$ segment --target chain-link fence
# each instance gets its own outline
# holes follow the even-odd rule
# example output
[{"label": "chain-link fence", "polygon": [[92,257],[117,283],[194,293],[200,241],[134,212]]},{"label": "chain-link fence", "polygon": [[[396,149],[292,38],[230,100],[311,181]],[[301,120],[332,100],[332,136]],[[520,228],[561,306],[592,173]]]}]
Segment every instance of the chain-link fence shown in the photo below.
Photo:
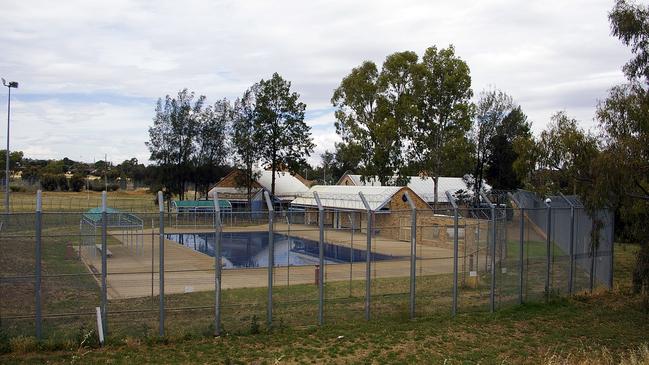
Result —
[{"label": "chain-link fence", "polygon": [[474,311],[494,311],[507,306],[612,285],[612,215],[608,212],[587,213],[575,197],[553,196],[547,202],[533,194],[520,191],[503,200],[484,195],[480,207],[457,206],[453,199],[434,208],[420,205],[408,194],[380,209],[373,209],[363,197],[364,206],[341,209],[321,204],[278,208],[268,201],[253,211],[220,211],[217,204],[213,210],[180,215],[165,209],[122,209],[110,200],[77,212],[53,212],[37,208],[35,212],[3,215],[0,236],[0,330],[9,337],[30,335],[54,341],[75,341],[100,327],[108,340],[154,336],[199,336],[256,332],[268,327],[319,325],[382,318],[424,317]]}]

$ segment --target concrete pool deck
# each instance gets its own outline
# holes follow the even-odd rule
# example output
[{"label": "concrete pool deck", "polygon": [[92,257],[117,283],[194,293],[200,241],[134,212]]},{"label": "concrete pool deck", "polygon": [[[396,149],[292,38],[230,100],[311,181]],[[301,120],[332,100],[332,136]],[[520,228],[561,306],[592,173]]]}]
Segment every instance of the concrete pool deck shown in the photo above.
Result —
[{"label": "concrete pool deck", "polygon": [[[118,244],[109,245],[112,256],[107,259],[108,271],[107,282],[109,299],[144,297],[158,294],[159,235],[157,230],[147,229],[142,236],[143,246],[140,254],[136,256],[135,249]],[[214,258],[165,238],[165,294],[172,294],[214,290]],[[403,277],[409,276],[410,261],[406,258],[410,252],[410,243],[375,236],[372,241],[372,250],[382,254],[405,257],[405,258],[372,262],[372,278]],[[418,275],[444,274],[452,272],[452,250],[418,244]],[[268,280],[267,276],[268,268],[222,269],[222,288],[266,287]],[[315,266],[292,266],[290,267],[275,267],[274,272],[274,285],[314,284]],[[364,279],[366,264],[362,262],[327,264],[325,268],[325,281],[339,281]],[[327,229],[325,235],[326,242],[347,247],[351,246],[351,235],[349,231]],[[293,224],[289,235],[317,241],[319,236],[318,230],[312,226]],[[101,268],[101,255],[88,254],[95,247],[82,249],[83,263],[99,272]],[[224,228],[223,232],[268,232],[268,225]],[[214,232],[210,229],[188,228],[166,228],[165,233],[201,233]],[[367,235],[355,231],[353,244],[354,248],[365,250]],[[275,224],[275,233],[287,233],[288,226],[284,224]],[[122,242],[121,232],[109,232],[113,238]]]}]

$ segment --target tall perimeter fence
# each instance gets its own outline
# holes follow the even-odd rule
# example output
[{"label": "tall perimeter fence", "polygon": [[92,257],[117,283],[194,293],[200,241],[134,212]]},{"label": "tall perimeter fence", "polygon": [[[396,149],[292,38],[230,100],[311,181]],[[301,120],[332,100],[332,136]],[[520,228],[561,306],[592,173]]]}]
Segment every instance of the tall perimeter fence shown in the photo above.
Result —
[{"label": "tall perimeter fence", "polygon": [[129,337],[214,335],[255,332],[267,327],[324,325],[385,318],[400,320],[419,317],[446,316],[475,311],[493,311],[527,302],[546,300],[551,297],[613,286],[613,216],[606,211],[589,215],[575,197],[554,196],[547,199],[521,191],[507,195],[484,195],[480,208],[458,206],[449,194],[450,204],[435,208],[417,207],[406,192],[402,202],[373,212],[367,202],[373,197],[359,195],[366,209],[335,209],[322,205],[318,195],[316,207],[279,207],[266,197],[265,211],[245,212],[221,211],[218,203],[212,211],[198,211],[188,218],[167,210],[161,200],[160,209],[124,210],[112,208],[110,199],[105,198],[100,206],[77,212],[44,210],[39,202],[35,212],[17,212],[3,215],[0,236],[0,329],[7,337],[30,336],[53,341],[74,341],[99,328],[108,341]]}]

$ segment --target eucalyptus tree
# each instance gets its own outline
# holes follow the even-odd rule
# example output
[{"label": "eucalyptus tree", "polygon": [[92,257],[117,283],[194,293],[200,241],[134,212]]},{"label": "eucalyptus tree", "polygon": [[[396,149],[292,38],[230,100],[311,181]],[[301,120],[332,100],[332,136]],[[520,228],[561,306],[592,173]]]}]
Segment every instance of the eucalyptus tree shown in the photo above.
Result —
[{"label": "eucalyptus tree", "polygon": [[591,187],[594,198],[603,197],[603,199],[593,201],[596,206],[607,206],[617,210],[624,229],[615,229],[619,233],[640,244],[640,249],[633,274],[633,287],[636,292],[649,292],[649,231],[646,227],[646,223],[649,218],[649,5],[625,0],[617,0],[609,15],[613,35],[620,39],[623,44],[631,48],[632,57],[622,68],[628,80],[627,84],[615,86],[611,89],[607,98],[599,103],[596,116],[602,133],[604,150],[597,164],[598,172]]},{"label": "eucalyptus tree", "polygon": [[434,46],[429,48],[425,52],[421,62],[415,70],[415,76],[413,104],[417,109],[415,116],[410,122],[409,136],[412,142],[409,151],[409,155],[421,175],[432,178],[434,185],[434,204],[438,203],[438,181],[441,174],[449,171],[449,161],[453,160],[458,161],[457,156],[469,157],[470,151],[465,135],[471,128],[472,105],[470,100],[473,94],[471,87],[470,69],[466,62],[455,55],[454,47],[452,45],[447,48],[438,49]]},{"label": "eucalyptus tree", "polygon": [[225,98],[217,101],[212,105],[208,105],[200,114],[196,115],[198,132],[196,136],[194,160],[194,182],[196,186],[196,191],[200,190],[206,197],[211,184],[218,181],[224,172],[224,167],[230,154],[230,145],[228,139],[229,131],[234,115],[234,111],[230,102]]},{"label": "eucalyptus tree", "polygon": [[162,169],[162,184],[170,193],[179,195],[180,199],[184,199],[186,184],[191,178],[191,165],[192,157],[196,147],[195,139],[199,132],[197,116],[201,113],[205,100],[205,96],[200,96],[196,98],[194,93],[184,89],[178,92],[175,98],[168,95],[163,99],[158,99],[153,120],[153,126],[149,128],[149,140],[146,144],[151,154],[150,159]]},{"label": "eucalyptus tree", "polygon": [[553,115],[548,126],[541,134],[538,143],[539,154],[538,163],[539,174],[546,175],[539,186],[543,192],[547,194],[559,192],[574,194],[580,193],[579,189],[583,188],[584,184],[591,180],[592,163],[596,159],[599,152],[596,138],[582,130],[578,125],[577,120],[568,116],[566,112],[560,111]]},{"label": "eucalyptus tree", "polygon": [[257,85],[253,85],[253,87],[245,91],[242,97],[236,100],[234,106],[231,133],[231,137],[233,149],[233,160],[235,167],[237,167],[241,173],[237,174],[235,180],[236,186],[246,188],[248,203],[250,207],[253,182],[258,178],[259,172],[254,170],[254,166],[259,158],[259,150],[253,138],[255,133],[254,124],[255,100],[255,92]]},{"label": "eucalyptus tree", "polygon": [[473,127],[472,138],[476,147],[476,164],[474,174],[476,179],[475,188],[475,196],[477,197],[479,192],[482,188],[482,183],[484,175],[484,169],[491,150],[488,142],[496,135],[497,127],[509,112],[513,109],[514,105],[512,97],[500,90],[492,89],[481,92],[479,98],[476,108],[475,122]]},{"label": "eucalyptus tree", "polygon": [[376,64],[370,61],[365,61],[360,66],[353,68],[349,75],[345,76],[332,96],[331,102],[336,109],[335,114],[336,120],[335,125],[337,134],[339,134],[345,143],[352,143],[360,145],[362,149],[360,173],[363,177],[389,175],[393,174],[389,153],[380,147],[384,145],[389,146],[397,141],[394,125],[386,125],[380,108],[385,108],[384,102],[382,106],[378,92],[378,70]]},{"label": "eucalyptus tree", "polygon": [[417,66],[417,55],[411,52],[394,53],[387,57],[380,73],[375,63],[368,61],[353,69],[342,81],[334,93],[331,101],[335,108],[336,130],[346,144],[360,147],[361,154],[359,171],[363,179],[377,177],[383,185],[394,183],[394,175],[401,177],[405,164],[404,155],[406,134],[411,120],[415,114],[416,108],[413,97],[415,79],[413,73]]},{"label": "eucalyptus tree", "polygon": [[495,134],[489,139],[486,165],[485,178],[494,188],[509,190],[521,187],[522,181],[514,167],[519,155],[516,145],[521,146],[527,141],[532,138],[530,127],[527,117],[520,106],[516,106],[509,112],[495,128]]},{"label": "eucalyptus tree", "polygon": [[310,128],[304,121],[305,104],[299,101],[299,94],[291,91],[291,83],[283,79],[278,73],[274,73],[270,79],[260,81],[255,89],[255,106],[253,124],[254,131],[253,138],[256,144],[261,162],[268,164],[272,172],[271,192],[274,196],[275,190],[276,171],[286,169],[295,173],[299,168],[305,164],[305,157],[309,156],[314,147],[311,136]]}]

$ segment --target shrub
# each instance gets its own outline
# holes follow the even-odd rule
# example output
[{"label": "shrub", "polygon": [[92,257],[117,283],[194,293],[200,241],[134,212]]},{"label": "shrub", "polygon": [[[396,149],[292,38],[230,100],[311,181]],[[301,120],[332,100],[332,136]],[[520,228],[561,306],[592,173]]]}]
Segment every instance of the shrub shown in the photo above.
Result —
[{"label": "shrub", "polygon": [[43,174],[40,179],[40,183],[43,190],[48,191],[56,191],[58,187],[58,181],[56,175],[50,174]]},{"label": "shrub", "polygon": [[67,177],[63,174],[56,175],[56,176],[58,188],[62,191],[69,191],[69,186]]},{"label": "shrub", "polygon": [[249,330],[250,334],[259,334],[260,332],[260,327],[258,317],[255,315],[253,315],[251,319],[250,327]]},{"label": "shrub", "polygon": [[83,176],[79,174],[74,174],[70,180],[70,189],[75,192],[79,192],[83,190],[85,184],[85,180]]},{"label": "shrub", "polygon": [[95,180],[90,183],[90,189],[93,191],[100,192],[105,190],[110,191],[115,191],[119,189],[119,184],[113,183],[111,183],[106,186],[103,180]]},{"label": "shrub", "polygon": [[22,186],[10,185],[10,191],[13,192],[26,192],[27,190],[26,188]]},{"label": "shrub", "polygon": [[20,353],[25,353],[32,352],[38,349],[38,343],[35,337],[18,336],[20,337],[15,337],[10,339],[10,345],[13,352]]}]

